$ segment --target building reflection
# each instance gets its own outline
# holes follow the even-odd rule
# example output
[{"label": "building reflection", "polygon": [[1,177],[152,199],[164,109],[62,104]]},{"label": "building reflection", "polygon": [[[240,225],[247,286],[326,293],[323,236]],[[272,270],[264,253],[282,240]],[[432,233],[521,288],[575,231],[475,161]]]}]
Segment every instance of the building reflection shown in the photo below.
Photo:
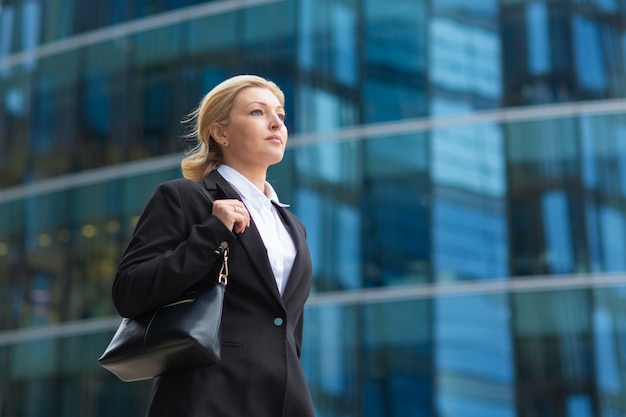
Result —
[{"label": "building reflection", "polygon": [[235,73],[259,73],[277,82],[286,91],[290,143],[283,162],[270,170],[269,180],[306,226],[315,271],[313,293],[307,308],[303,361],[319,416],[558,417],[626,417],[625,359],[626,321],[626,96],[624,48],[626,14],[620,1],[435,0],[430,2],[402,0],[138,1],[12,0],[0,4],[0,416],[128,416],[142,413],[150,383],[122,384],[95,362],[118,322],[109,296],[114,270],[142,209],[157,184],[180,176],[178,164],[186,145],[179,121],[214,84]]}]

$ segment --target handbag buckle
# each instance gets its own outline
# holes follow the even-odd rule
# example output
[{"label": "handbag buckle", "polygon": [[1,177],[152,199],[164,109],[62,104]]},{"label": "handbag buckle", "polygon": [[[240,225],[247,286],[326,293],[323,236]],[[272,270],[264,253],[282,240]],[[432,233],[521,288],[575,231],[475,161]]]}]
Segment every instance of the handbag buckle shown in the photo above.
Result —
[{"label": "handbag buckle", "polygon": [[218,278],[218,283],[225,285],[227,284],[229,271],[228,270],[228,250],[226,247],[223,252],[223,262],[221,267],[220,270]]}]

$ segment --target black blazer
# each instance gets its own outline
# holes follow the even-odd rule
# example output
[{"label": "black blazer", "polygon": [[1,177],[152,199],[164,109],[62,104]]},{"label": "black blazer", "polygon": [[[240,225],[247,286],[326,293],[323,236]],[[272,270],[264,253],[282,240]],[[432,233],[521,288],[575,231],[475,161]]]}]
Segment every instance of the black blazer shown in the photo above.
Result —
[{"label": "black blazer", "polygon": [[[278,206],[279,212],[293,239],[297,253],[283,296],[279,293],[263,243],[254,222],[241,234],[235,235],[218,219],[211,214],[211,204],[195,182],[181,179],[161,184],[145,207],[119,266],[113,286],[113,299],[118,312],[125,317],[134,317],[170,302],[190,288],[215,282],[221,262],[221,255],[213,253],[223,241],[228,243],[230,260],[229,280],[226,290],[221,330],[222,346],[222,361],[217,365],[155,378],[146,416],[151,417],[309,417],[314,416],[312,403],[299,360],[302,340],[303,309],[311,287],[312,267],[303,224],[290,212]],[[227,181],[216,171],[212,171],[201,182],[214,198],[240,198]]]}]

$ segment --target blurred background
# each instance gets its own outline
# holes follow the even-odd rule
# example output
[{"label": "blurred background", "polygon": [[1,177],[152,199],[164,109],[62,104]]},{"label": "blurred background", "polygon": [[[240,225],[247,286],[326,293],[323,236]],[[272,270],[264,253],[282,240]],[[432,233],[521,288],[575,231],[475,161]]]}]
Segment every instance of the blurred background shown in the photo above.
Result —
[{"label": "blurred background", "polygon": [[0,0],[0,417],[119,417],[142,416],[151,382],[123,384],[96,362],[120,321],[109,298],[115,270],[138,216],[158,183],[181,177],[179,163],[187,146],[180,121],[215,84],[232,75],[253,72],[275,81],[286,92],[290,141],[284,161],[270,170],[269,180],[306,225],[314,266],[314,288],[306,310],[303,362],[319,417],[625,417],[626,405],[626,0]]}]

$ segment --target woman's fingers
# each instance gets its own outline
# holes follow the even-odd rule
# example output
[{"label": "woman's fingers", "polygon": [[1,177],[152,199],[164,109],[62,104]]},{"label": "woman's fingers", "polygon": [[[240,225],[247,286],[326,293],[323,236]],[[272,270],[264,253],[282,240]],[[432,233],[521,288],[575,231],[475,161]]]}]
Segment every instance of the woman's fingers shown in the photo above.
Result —
[{"label": "woman's fingers", "polygon": [[250,215],[244,204],[240,200],[234,199],[223,199],[214,201],[213,205],[212,214],[222,221],[227,228],[234,231],[236,233],[242,233],[250,224]]}]

